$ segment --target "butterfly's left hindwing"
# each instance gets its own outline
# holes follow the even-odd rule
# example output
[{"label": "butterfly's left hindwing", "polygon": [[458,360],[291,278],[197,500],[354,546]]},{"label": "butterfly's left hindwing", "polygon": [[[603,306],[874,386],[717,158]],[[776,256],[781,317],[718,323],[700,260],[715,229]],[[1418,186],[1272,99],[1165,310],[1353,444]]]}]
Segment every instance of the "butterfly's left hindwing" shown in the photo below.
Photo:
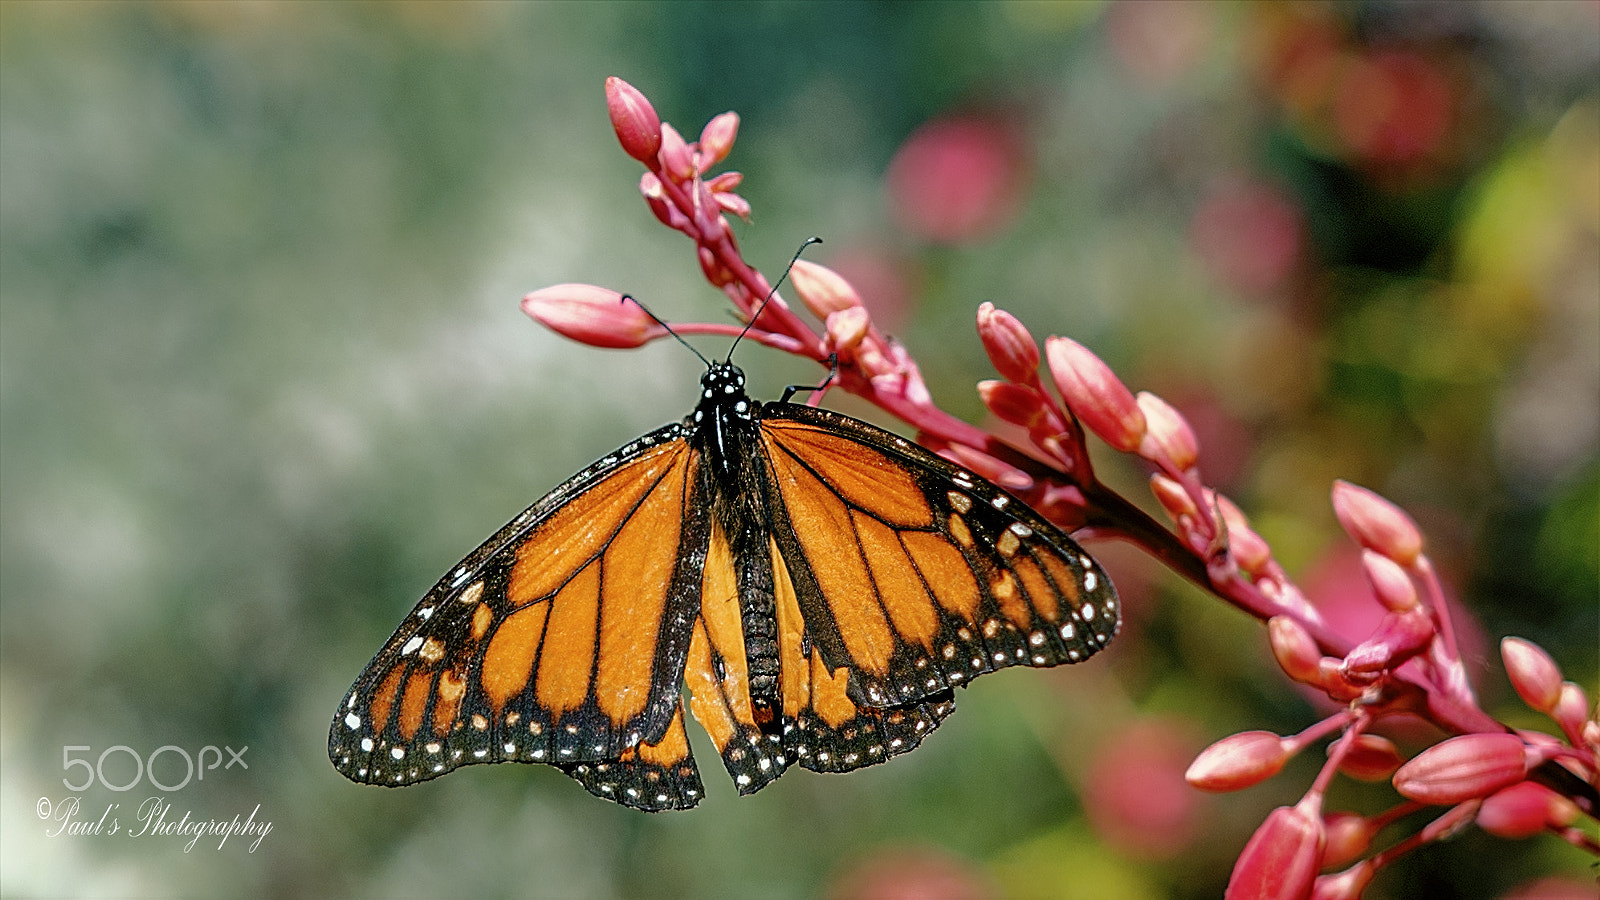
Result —
[{"label": "butterfly's left hindwing", "polygon": [[694,806],[702,792],[683,728],[680,681],[699,598],[698,583],[708,532],[704,516],[684,513],[704,506],[697,496],[696,455],[689,452],[682,425],[672,425],[637,440],[557,488],[468,556],[426,595],[356,681],[330,728],[329,753],[339,771],[356,781],[397,786],[435,777],[464,764],[513,760],[557,764],[592,791],[643,809]]}]

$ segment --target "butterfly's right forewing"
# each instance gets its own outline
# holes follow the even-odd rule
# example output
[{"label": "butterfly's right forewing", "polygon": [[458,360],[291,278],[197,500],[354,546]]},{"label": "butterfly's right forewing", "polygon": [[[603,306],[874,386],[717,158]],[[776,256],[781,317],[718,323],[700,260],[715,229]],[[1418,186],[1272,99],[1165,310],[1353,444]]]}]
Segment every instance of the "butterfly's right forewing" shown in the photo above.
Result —
[{"label": "butterfly's right forewing", "polygon": [[709,532],[695,502],[697,456],[690,451],[678,424],[636,440],[557,488],[478,548],[428,593],[358,678],[330,729],[330,755],[341,772],[354,780],[395,786],[438,776],[462,764],[510,760],[559,765],[593,792],[646,809],[692,805],[702,793],[684,733],[679,689],[699,596],[699,570]]}]

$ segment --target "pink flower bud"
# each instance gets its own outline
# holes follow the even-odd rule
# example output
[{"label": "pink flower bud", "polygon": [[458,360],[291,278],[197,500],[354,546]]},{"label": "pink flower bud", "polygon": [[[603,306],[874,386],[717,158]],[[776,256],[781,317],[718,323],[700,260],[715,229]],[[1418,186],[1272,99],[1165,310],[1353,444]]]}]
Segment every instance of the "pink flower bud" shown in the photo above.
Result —
[{"label": "pink flower bud", "polygon": [[1318,663],[1318,676],[1313,684],[1323,690],[1329,698],[1341,704],[1357,700],[1365,696],[1373,678],[1354,679],[1344,670],[1343,661],[1329,657],[1322,657]]},{"label": "pink flower bud", "polygon": [[750,222],[751,204],[739,194],[724,192],[718,192],[713,195],[717,205],[724,211],[737,216],[746,222]]},{"label": "pink flower bud", "polygon": [[731,150],[736,138],[740,121],[739,116],[733,112],[726,112],[711,119],[703,129],[700,138],[699,172],[704,172],[726,158]]},{"label": "pink flower bud", "polygon": [[1301,900],[1309,895],[1320,863],[1325,839],[1321,817],[1303,805],[1276,808],[1257,829],[1237,860],[1225,893],[1226,900]]},{"label": "pink flower bud", "polygon": [[1046,340],[1046,355],[1055,384],[1071,410],[1083,424],[1117,450],[1131,453],[1138,449],[1146,429],[1144,416],[1133,396],[1107,365],[1088,349],[1068,338],[1053,336]]},{"label": "pink flower bud", "polygon": [[715,197],[717,205],[725,212],[737,216],[748,224],[751,220],[752,208],[750,202],[738,194],[730,193],[716,193]]},{"label": "pink flower bud", "polygon": [[1322,862],[1322,867],[1332,867],[1346,864],[1365,855],[1381,823],[1355,813],[1345,812],[1335,812],[1324,815],[1326,842]]},{"label": "pink flower bud", "polygon": [[[1374,734],[1364,733],[1356,736],[1353,743],[1340,760],[1339,771],[1355,779],[1368,782],[1381,782],[1390,779],[1404,762],[1397,747],[1389,739]],[[1351,739],[1347,736],[1334,743],[1334,747]],[[1330,756],[1335,751],[1330,746]]]},{"label": "pink flower bud", "polygon": [[1371,860],[1364,860],[1343,872],[1317,877],[1310,896],[1311,900],[1360,900],[1366,887],[1376,873],[1376,869]]},{"label": "pink flower bud", "polygon": [[742,183],[742,173],[735,171],[722,173],[706,181],[708,188],[714,192],[732,192]]},{"label": "pink flower bud", "polygon": [[695,174],[694,162],[692,152],[682,137],[672,125],[663,122],[660,127],[661,141],[659,158],[663,173],[674,182],[687,183]]},{"label": "pink flower bud", "polygon": [[722,195],[713,194],[704,182],[695,182],[692,187],[697,198],[693,210],[693,217],[698,231],[697,242],[706,245],[712,244],[722,237],[732,232],[722,214],[722,207],[717,198]]},{"label": "pink flower bud", "polygon": [[1403,566],[1410,566],[1422,552],[1423,539],[1413,520],[1396,505],[1372,491],[1339,479],[1333,485],[1332,504],[1337,517],[1345,531],[1362,546],[1388,557]]},{"label": "pink flower bud", "polygon": [[1043,400],[1038,392],[1007,381],[995,380],[984,380],[977,385],[980,397],[987,408],[1002,420],[1031,429],[1038,427],[1045,419],[1045,408]]},{"label": "pink flower bud", "polygon": [[674,206],[667,201],[661,181],[654,173],[644,172],[640,182],[640,191],[651,211],[663,224],[675,230],[686,231],[690,225],[690,219]]},{"label": "pink flower bud", "polygon": [[666,334],[666,330],[634,302],[625,302],[617,292],[586,284],[561,284],[528,293],[522,301],[522,310],[538,322],[566,337],[596,347],[620,349],[637,347]]},{"label": "pink flower bud", "polygon": [[1545,786],[1529,781],[1521,781],[1496,792],[1484,800],[1477,814],[1476,823],[1487,832],[1506,839],[1520,839],[1534,836],[1549,828],[1565,828],[1576,819],[1579,811],[1573,802]]},{"label": "pink flower bud", "polygon": [[1501,645],[1503,661],[1509,678],[1517,693],[1530,708],[1548,715],[1555,707],[1561,696],[1562,674],[1558,666],[1544,650],[1534,643],[1518,637],[1505,637]]},{"label": "pink flower bud", "polygon": [[1016,317],[986,301],[979,306],[977,317],[977,329],[984,348],[996,370],[1005,380],[1020,384],[1032,384],[1037,382],[1037,372],[1040,356],[1037,344],[1027,329]]},{"label": "pink flower bud", "polygon": [[1315,641],[1310,634],[1299,622],[1288,616],[1281,615],[1270,618],[1267,624],[1269,640],[1274,655],[1281,667],[1293,680],[1305,684],[1320,684],[1320,663],[1322,655]]},{"label": "pink flower bud", "polygon": [[970,469],[981,477],[1013,492],[1028,491],[1036,483],[1031,475],[980,450],[959,444],[950,444],[941,451],[941,455]]},{"label": "pink flower bud", "polygon": [[1176,521],[1186,516],[1191,517],[1196,516],[1198,511],[1190,494],[1175,480],[1158,472],[1150,475],[1150,484],[1153,495],[1172,519]]},{"label": "pink flower bud", "polygon": [[1364,549],[1362,553],[1363,565],[1376,597],[1390,611],[1401,611],[1416,608],[1419,602],[1415,584],[1405,570],[1391,558],[1371,550]]},{"label": "pink flower bud", "polygon": [[1145,419],[1147,430],[1138,449],[1140,457],[1161,463],[1180,471],[1187,471],[1194,467],[1198,458],[1198,444],[1190,425],[1179,412],[1157,395],[1147,392],[1139,392],[1136,401]]},{"label": "pink flower bud", "polygon": [[862,341],[870,329],[871,322],[867,311],[860,306],[836,311],[828,315],[825,322],[825,328],[830,345],[834,351],[842,352],[853,351]]},{"label": "pink flower bud", "polygon": [[1567,681],[1562,684],[1559,698],[1549,714],[1569,736],[1583,733],[1587,725],[1596,723],[1592,718],[1585,724],[1585,719],[1589,711],[1589,702],[1582,688],[1574,682]]},{"label": "pink flower bud", "polygon": [[702,245],[697,248],[697,257],[700,263],[704,277],[713,285],[720,288],[732,283],[736,280],[734,273],[720,261],[715,253],[708,246]]},{"label": "pink flower bud", "polygon": [[1521,738],[1509,733],[1476,733],[1448,739],[1424,751],[1401,767],[1393,776],[1392,783],[1401,795],[1419,802],[1437,805],[1448,805],[1481,797],[1522,780],[1529,769],[1529,749]]},{"label": "pink flower bud", "polygon": [[1224,496],[1217,494],[1216,500],[1227,526],[1228,546],[1235,562],[1242,571],[1255,575],[1261,574],[1272,560],[1271,547],[1251,528],[1245,515],[1233,502]]},{"label": "pink flower bud", "polygon": [[861,307],[863,302],[851,284],[840,275],[828,267],[805,260],[796,260],[790,270],[789,279],[804,305],[819,319],[826,320],[831,314],[842,310]]},{"label": "pink flower bud", "polygon": [[615,131],[624,150],[629,156],[648,165],[656,159],[662,143],[661,123],[652,106],[642,93],[625,81],[615,76],[609,76],[605,83],[608,111]]},{"label": "pink flower bud", "polygon": [[1342,669],[1347,676],[1376,674],[1393,668],[1424,650],[1437,633],[1432,619],[1423,609],[1415,608],[1402,612],[1387,613],[1372,636],[1346,654]]},{"label": "pink flower bud", "polygon": [[1198,789],[1215,792],[1233,791],[1252,786],[1271,777],[1280,771],[1290,755],[1285,740],[1274,733],[1263,731],[1248,731],[1229,736],[1213,744],[1198,755],[1185,773],[1185,780]]}]

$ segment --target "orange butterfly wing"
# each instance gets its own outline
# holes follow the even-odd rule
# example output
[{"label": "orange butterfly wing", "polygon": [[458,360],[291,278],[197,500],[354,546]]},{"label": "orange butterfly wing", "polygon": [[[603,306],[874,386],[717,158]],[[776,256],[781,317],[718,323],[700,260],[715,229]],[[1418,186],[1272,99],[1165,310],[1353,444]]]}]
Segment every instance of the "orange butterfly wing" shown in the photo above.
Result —
[{"label": "orange butterfly wing", "polygon": [[760,419],[763,489],[780,664],[780,719],[764,729],[753,714],[736,585],[726,540],[714,532],[707,561],[702,624],[696,628],[686,674],[694,713],[707,728],[742,794],[758,790],[795,762],[816,771],[848,771],[911,750],[954,709],[953,688],[987,672],[1014,665],[1048,666],[1084,660],[1110,642],[1120,623],[1118,600],[1102,568],[1064,533],[1016,499],[927,450],[859,420],[797,404],[765,404]]},{"label": "orange butterfly wing", "polygon": [[330,729],[329,753],[339,771],[354,780],[385,785],[413,784],[470,763],[514,761],[553,763],[597,795],[645,810],[691,807],[704,795],[684,728],[686,707],[706,729],[741,794],[759,790],[795,763],[817,771],[847,771],[909,751],[955,709],[952,688],[1011,664],[1045,666],[1084,660],[1111,640],[1120,620],[1115,594],[1104,572],[1068,536],[1006,493],[915,444],[852,418],[796,404],[751,404],[737,368],[718,363],[703,380],[703,402],[690,419],[646,435],[573,477],[503,528],[431,589],[354,684]]},{"label": "orange butterfly wing", "polygon": [[1082,661],[1108,644],[1121,624],[1115,591],[1102,568],[1063,532],[1007,493],[919,446],[863,422],[829,411],[796,404],[766,405],[762,430],[770,477],[775,540],[789,576],[804,632],[815,649],[812,671],[849,674],[844,697],[859,708],[892,709],[946,696],[949,690],[987,672],[1014,665],[1047,666]]},{"label": "orange butterfly wing", "polygon": [[687,743],[679,688],[699,595],[699,562],[693,540],[707,533],[704,504],[694,502],[698,459],[674,424],[628,445],[553,491],[479,548],[429,592],[356,680],[330,730],[330,756],[343,774],[358,781],[396,786],[439,776],[463,764],[513,760],[557,764],[593,792],[642,808],[692,807],[703,792]]}]

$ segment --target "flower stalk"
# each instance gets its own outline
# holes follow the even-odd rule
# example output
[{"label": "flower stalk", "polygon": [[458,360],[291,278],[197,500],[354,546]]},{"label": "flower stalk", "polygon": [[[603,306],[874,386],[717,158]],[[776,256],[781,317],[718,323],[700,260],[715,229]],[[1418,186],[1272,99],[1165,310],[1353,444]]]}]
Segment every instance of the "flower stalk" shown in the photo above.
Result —
[{"label": "flower stalk", "polygon": [[[1218,598],[1264,621],[1274,656],[1290,679],[1324,693],[1343,708],[1295,736],[1249,731],[1220,740],[1198,756],[1186,775],[1194,786],[1217,792],[1242,789],[1276,775],[1291,757],[1328,739],[1328,759],[1298,804],[1273,809],[1245,847],[1234,867],[1228,897],[1356,897],[1377,872],[1398,857],[1478,822],[1506,838],[1545,831],[1598,856],[1600,849],[1573,821],[1600,811],[1600,724],[1586,696],[1537,645],[1516,637],[1502,642],[1503,663],[1517,693],[1531,708],[1555,721],[1561,736],[1517,734],[1482,710],[1469,682],[1448,603],[1417,523],[1400,507],[1366,487],[1335,481],[1330,500],[1336,519],[1361,552],[1361,566],[1381,621],[1369,634],[1349,634],[1332,627],[1285,570],[1243,509],[1204,480],[1205,453],[1183,413],[1154,393],[1132,391],[1095,352],[1068,337],[1048,335],[1041,346],[1020,319],[986,301],[977,308],[976,332],[999,378],[979,383],[980,399],[997,420],[1021,428],[1017,444],[945,413],[931,397],[912,352],[873,324],[870,301],[837,272],[806,259],[795,262],[788,274],[792,289],[822,328],[810,326],[760,272],[745,262],[728,218],[750,215],[738,172],[711,173],[734,150],[740,118],[731,112],[715,116],[692,142],[660,118],[643,93],[615,76],[606,81],[606,104],[622,150],[645,167],[638,189],[655,219],[690,238],[701,273],[730,299],[748,327],[723,323],[673,323],[675,333],[737,336],[837,368],[830,385],[858,395],[915,428],[919,442],[1005,487],[1056,523],[1087,540],[1119,539],[1134,544]],[[523,309],[564,336],[600,347],[635,347],[667,335],[666,329],[613,291],[585,285],[560,285],[528,294]],[[1096,478],[1086,433],[1144,465],[1164,522]],[[1323,812],[1323,795],[1340,773],[1365,780],[1390,779],[1401,800],[1391,810],[1370,815]],[[1421,715],[1453,736],[1404,761],[1395,745],[1370,729],[1400,714]],[[1430,805],[1448,808],[1394,846],[1367,855],[1373,837],[1385,826]],[[1317,877],[1320,868],[1348,864],[1344,871]]]}]

